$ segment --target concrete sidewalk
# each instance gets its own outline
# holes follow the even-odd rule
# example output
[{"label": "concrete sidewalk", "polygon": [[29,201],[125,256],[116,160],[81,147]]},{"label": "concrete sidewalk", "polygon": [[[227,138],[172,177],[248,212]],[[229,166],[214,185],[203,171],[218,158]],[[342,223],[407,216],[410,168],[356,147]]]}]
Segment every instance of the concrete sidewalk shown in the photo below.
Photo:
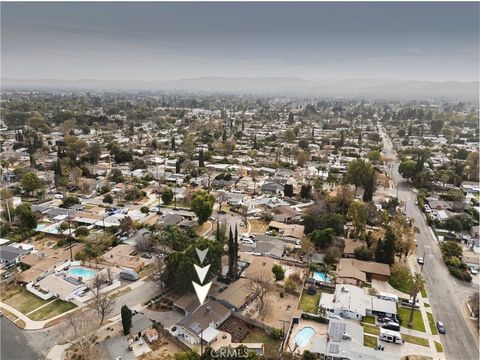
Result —
[{"label": "concrete sidewalk", "polygon": [[2,302],[0,302],[0,307],[12,313],[19,319],[26,323],[23,329],[28,330],[38,330],[43,329],[46,325],[48,323],[59,318],[63,317],[68,314],[72,312],[76,311],[80,308],[75,308],[46,320],[36,321],[31,319],[27,316],[21,312],[9,305]]}]

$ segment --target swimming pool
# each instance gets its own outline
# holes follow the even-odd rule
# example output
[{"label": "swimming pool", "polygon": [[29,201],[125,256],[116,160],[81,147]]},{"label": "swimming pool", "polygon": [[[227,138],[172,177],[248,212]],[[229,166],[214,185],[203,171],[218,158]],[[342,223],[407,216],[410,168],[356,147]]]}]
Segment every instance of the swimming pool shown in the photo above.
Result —
[{"label": "swimming pool", "polygon": [[96,276],[96,272],[93,270],[87,268],[81,267],[73,267],[68,270],[68,274],[76,277],[80,277],[83,279],[90,279],[95,277]]},{"label": "swimming pool", "polygon": [[313,274],[313,278],[317,281],[325,282],[330,283],[332,282],[331,278],[329,276],[328,277],[326,273],[322,272],[315,271]]},{"label": "swimming pool", "polygon": [[311,327],[305,327],[298,331],[294,339],[295,344],[299,346],[300,347],[305,347],[308,343],[311,337],[315,334],[315,330]]}]

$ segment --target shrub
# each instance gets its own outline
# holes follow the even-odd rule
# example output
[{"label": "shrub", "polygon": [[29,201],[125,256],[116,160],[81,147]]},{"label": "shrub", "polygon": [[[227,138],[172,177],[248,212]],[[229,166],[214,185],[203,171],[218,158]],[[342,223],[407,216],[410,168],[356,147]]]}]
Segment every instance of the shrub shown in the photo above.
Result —
[{"label": "shrub", "polygon": [[146,206],[142,206],[140,209],[141,212],[145,214],[147,214],[149,212],[149,208]]},{"label": "shrub", "polygon": [[278,264],[274,264],[272,268],[272,273],[274,274],[276,281],[283,280],[285,276],[285,272],[282,266]]},{"label": "shrub", "polygon": [[471,282],[472,280],[472,278],[470,274],[466,270],[462,270],[458,268],[452,266],[448,266],[448,269],[451,275],[454,276],[454,277],[464,281]]},{"label": "shrub", "polygon": [[270,333],[270,337],[277,340],[282,338],[282,330],[274,328],[273,328]]}]

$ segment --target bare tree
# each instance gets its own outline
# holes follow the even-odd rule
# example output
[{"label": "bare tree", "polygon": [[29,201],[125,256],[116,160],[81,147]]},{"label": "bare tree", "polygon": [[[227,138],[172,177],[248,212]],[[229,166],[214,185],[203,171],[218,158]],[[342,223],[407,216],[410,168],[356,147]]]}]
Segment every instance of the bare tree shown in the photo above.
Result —
[{"label": "bare tree", "polygon": [[77,311],[68,315],[61,332],[63,342],[71,342],[71,346],[68,350],[65,357],[67,360],[76,358],[78,359],[93,360],[99,358],[98,348],[94,345],[95,341],[95,331],[98,327],[97,322],[97,316],[94,311],[90,310],[85,311]]},{"label": "bare tree", "polygon": [[150,251],[152,247],[152,243],[151,234],[148,232],[144,232],[140,234],[140,231],[136,239],[136,246],[138,250],[143,251]]},{"label": "bare tree", "polygon": [[250,283],[250,289],[252,294],[257,297],[260,303],[258,311],[259,315],[262,320],[264,319],[268,311],[268,306],[266,300],[266,295],[271,291],[271,286],[269,280],[266,276],[256,276]]},{"label": "bare tree", "polygon": [[93,290],[95,297],[95,308],[100,317],[100,324],[103,324],[106,316],[110,314],[113,309],[113,301],[105,294],[101,290],[104,285],[106,280],[103,276],[97,275],[94,279],[93,286]]}]

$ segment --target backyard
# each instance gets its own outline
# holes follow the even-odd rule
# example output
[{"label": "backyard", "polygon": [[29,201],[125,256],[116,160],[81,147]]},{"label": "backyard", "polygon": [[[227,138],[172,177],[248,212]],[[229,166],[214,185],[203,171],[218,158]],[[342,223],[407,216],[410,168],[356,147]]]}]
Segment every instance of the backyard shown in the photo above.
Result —
[{"label": "backyard", "polygon": [[281,340],[279,339],[275,339],[270,336],[266,334],[259,328],[255,328],[250,330],[248,334],[242,342],[247,343],[263,343],[264,345],[265,358],[270,359],[276,358],[278,357]]},{"label": "backyard", "polygon": [[[425,328],[420,310],[414,310],[413,322],[413,326],[412,329],[419,331],[425,332]],[[400,319],[400,322],[402,326],[407,327],[411,309],[399,306],[398,309],[398,315]]]},{"label": "backyard", "polygon": [[321,296],[321,291],[317,289],[317,290],[316,294],[312,295],[308,295],[307,291],[303,291],[299,304],[299,309],[307,313],[317,314],[318,310],[318,306]]}]

